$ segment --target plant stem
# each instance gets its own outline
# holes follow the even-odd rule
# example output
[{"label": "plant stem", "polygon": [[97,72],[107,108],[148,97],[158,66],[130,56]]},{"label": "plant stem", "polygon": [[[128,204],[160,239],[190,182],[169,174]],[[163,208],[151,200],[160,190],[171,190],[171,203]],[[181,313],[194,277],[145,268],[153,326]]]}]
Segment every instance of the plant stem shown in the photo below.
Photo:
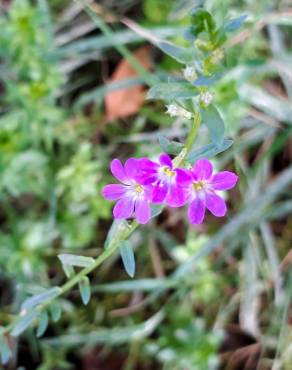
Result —
[{"label": "plant stem", "polygon": [[186,151],[186,155],[191,151],[193,144],[197,134],[198,128],[200,127],[201,121],[201,115],[199,111],[197,111],[194,116],[193,123],[192,127],[188,136],[185,146]]},{"label": "plant stem", "polygon": [[83,269],[76,275],[70,280],[62,286],[59,295],[61,295],[69,291],[73,287],[79,283],[82,277],[86,276],[93,271],[103,262],[115,252],[119,246],[121,241],[127,239],[134,231],[138,227],[138,223],[134,220],[129,227],[129,228],[124,231],[121,236],[113,239],[109,246],[98,256],[93,264]]},{"label": "plant stem", "polygon": [[198,129],[200,127],[201,121],[201,115],[199,111],[197,111],[194,116],[193,123],[193,124],[189,133],[185,144],[183,149],[173,161],[175,167],[179,167],[184,161],[187,156],[191,150],[193,146],[195,139],[197,135]]}]

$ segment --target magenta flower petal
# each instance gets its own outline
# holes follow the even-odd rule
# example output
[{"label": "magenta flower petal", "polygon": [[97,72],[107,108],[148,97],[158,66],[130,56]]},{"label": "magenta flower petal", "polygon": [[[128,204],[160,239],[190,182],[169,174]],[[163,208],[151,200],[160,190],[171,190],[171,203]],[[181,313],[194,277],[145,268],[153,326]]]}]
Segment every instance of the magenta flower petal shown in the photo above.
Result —
[{"label": "magenta flower petal", "polygon": [[123,196],[127,190],[127,187],[123,185],[117,184],[109,184],[104,187],[102,191],[103,196],[108,200],[116,200],[122,197],[124,197]]},{"label": "magenta flower petal", "polygon": [[228,190],[233,188],[236,184],[238,180],[238,176],[235,173],[227,171],[223,171],[218,173],[213,176],[211,181],[212,187],[215,190]]},{"label": "magenta flower petal", "polygon": [[128,181],[124,168],[120,160],[119,159],[116,159],[112,160],[110,167],[112,173],[114,177],[118,179],[120,182],[127,183]]},{"label": "magenta flower petal", "polygon": [[140,184],[147,185],[154,183],[157,179],[157,173],[159,166],[158,164],[150,160],[145,158],[142,158],[137,160],[137,173],[135,177],[136,181],[138,181]]},{"label": "magenta flower petal", "polygon": [[180,207],[184,205],[185,204],[186,198],[185,193],[183,188],[176,184],[171,184],[168,189],[168,193],[166,199],[166,204],[171,207]]},{"label": "magenta flower petal", "polygon": [[162,203],[165,199],[167,194],[168,188],[168,186],[166,182],[159,182],[158,185],[157,183],[153,189],[152,196],[152,202],[157,204],[158,203]]},{"label": "magenta flower petal", "polygon": [[208,192],[207,194],[206,192],[206,198],[205,200],[207,209],[215,216],[218,217],[224,217],[227,211],[227,207],[225,202],[224,199],[217,195],[218,194]]},{"label": "magenta flower petal", "polygon": [[129,158],[125,163],[125,172],[128,178],[133,179],[134,179],[137,177],[138,173],[138,165],[139,161],[138,160],[133,158]]},{"label": "magenta flower petal", "polygon": [[174,171],[176,171],[176,180],[179,185],[183,186],[185,185],[189,185],[192,181],[192,176],[190,171],[178,168]]},{"label": "magenta flower petal", "polygon": [[150,220],[151,216],[151,210],[148,201],[147,201],[143,199],[138,199],[136,200],[135,209],[136,218],[139,224],[145,224]]},{"label": "magenta flower petal", "polygon": [[196,179],[201,180],[206,180],[210,178],[212,174],[213,170],[213,167],[211,163],[208,159],[201,159],[197,161],[192,171],[192,172],[195,176]]},{"label": "magenta flower petal", "polygon": [[114,217],[118,219],[123,219],[131,217],[134,211],[134,207],[135,201],[133,197],[125,197],[117,201],[116,205],[114,206],[113,213]]},{"label": "magenta flower petal", "polygon": [[137,160],[139,168],[143,170],[144,171],[156,172],[159,166],[158,164],[146,158],[141,158]]},{"label": "magenta flower petal", "polygon": [[190,204],[188,211],[188,217],[191,224],[201,224],[203,221],[205,214],[205,205],[202,199],[198,198],[195,198]]},{"label": "magenta flower petal", "polygon": [[159,160],[159,161],[161,165],[170,167],[171,170],[173,167],[172,161],[169,155],[168,155],[164,153],[160,155]]}]

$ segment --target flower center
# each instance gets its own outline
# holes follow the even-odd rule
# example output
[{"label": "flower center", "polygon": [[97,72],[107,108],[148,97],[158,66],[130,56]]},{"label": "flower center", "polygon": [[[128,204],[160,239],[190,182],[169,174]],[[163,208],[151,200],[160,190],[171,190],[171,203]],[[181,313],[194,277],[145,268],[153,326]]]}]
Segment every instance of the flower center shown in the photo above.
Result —
[{"label": "flower center", "polygon": [[164,168],[164,172],[167,177],[173,177],[175,174],[174,170],[173,172],[169,167],[165,167],[167,168]]},{"label": "flower center", "polygon": [[205,185],[203,181],[196,181],[198,182],[193,182],[193,188],[195,191],[199,191],[203,189],[204,189],[204,185]]},{"label": "flower center", "polygon": [[138,195],[143,193],[144,191],[143,187],[140,185],[136,185],[135,187],[135,191]]}]

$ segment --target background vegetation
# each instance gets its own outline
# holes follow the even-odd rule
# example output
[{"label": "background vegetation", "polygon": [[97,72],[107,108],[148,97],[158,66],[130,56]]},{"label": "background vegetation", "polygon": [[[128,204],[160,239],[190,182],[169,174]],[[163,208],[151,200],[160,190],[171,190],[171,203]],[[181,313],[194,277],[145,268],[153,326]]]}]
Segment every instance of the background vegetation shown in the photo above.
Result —
[{"label": "background vegetation", "polygon": [[[148,225],[137,230],[131,238],[136,257],[136,276],[131,280],[125,273],[118,255],[114,255],[90,275],[92,300],[84,307],[77,289],[56,299],[49,308],[50,320],[46,332],[39,340],[32,325],[20,337],[0,332],[0,351],[4,369],[14,369],[199,370],[220,368],[230,370],[292,370],[291,296],[292,292],[291,262],[292,220],[291,216],[292,150],[291,132],[292,114],[292,67],[291,41],[292,9],[288,1],[206,0],[204,6],[211,11],[217,21],[246,14],[247,19],[243,27],[229,39],[224,48],[225,75],[212,87],[215,101],[225,122],[227,137],[234,141],[232,147],[213,159],[215,167],[236,170],[240,177],[239,185],[230,194],[228,200],[230,211],[225,219],[208,218],[202,226],[195,228],[188,224],[184,209],[167,209]],[[167,117],[163,103],[145,100],[145,92],[153,79],[165,80],[181,72],[181,65],[152,46],[129,27],[135,21],[156,36],[183,45],[183,35],[194,0],[102,0],[89,2],[93,13],[88,14],[82,2],[51,0],[16,0],[1,2],[0,29],[0,172],[0,326],[7,327],[16,318],[23,300],[47,288],[63,284],[66,280],[58,255],[68,253],[91,257],[100,255],[111,221],[111,205],[102,198],[100,190],[111,178],[108,168],[111,158],[125,159],[130,156],[154,156],[161,152],[158,136],[184,141],[188,128],[186,119]],[[198,147],[209,142],[203,126],[198,133]],[[138,74],[132,66],[134,55],[143,67]],[[39,326],[37,335],[44,334]]]}]

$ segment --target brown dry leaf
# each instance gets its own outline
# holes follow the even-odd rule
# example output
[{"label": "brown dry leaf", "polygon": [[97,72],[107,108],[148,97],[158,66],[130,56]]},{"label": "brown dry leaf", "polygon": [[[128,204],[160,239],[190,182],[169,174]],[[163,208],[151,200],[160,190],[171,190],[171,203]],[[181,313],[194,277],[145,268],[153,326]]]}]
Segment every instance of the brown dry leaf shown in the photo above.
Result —
[{"label": "brown dry leaf", "polygon": [[[137,113],[143,103],[145,96],[145,89],[141,86],[134,86],[106,94],[105,100],[106,116],[107,120],[111,120],[126,117]],[[125,58],[118,65],[110,79],[110,82],[114,82],[137,76],[137,73]],[[149,70],[151,67],[151,63],[150,50],[149,46],[143,46],[135,51],[133,54],[145,69]]]}]

